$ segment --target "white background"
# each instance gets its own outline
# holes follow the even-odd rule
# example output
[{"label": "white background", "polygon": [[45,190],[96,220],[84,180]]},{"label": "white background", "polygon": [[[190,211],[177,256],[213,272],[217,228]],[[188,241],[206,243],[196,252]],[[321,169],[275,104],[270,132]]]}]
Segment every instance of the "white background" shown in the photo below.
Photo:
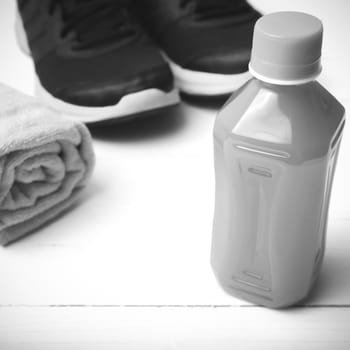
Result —
[{"label": "white background", "polygon": [[[307,349],[350,349],[350,192],[350,142],[349,125],[346,126],[332,195],[326,257],[320,280],[313,294],[305,303],[305,307],[281,311],[273,311],[253,306],[227,295],[218,287],[210,268],[209,261],[214,191],[214,180],[212,146],[212,129],[218,105],[206,102],[191,101],[182,104],[171,113],[123,125],[117,125],[93,133],[97,159],[96,170],[80,204],[72,211],[51,225],[7,248],[0,249],[0,350],[21,349],[175,349],[244,348],[293,349],[297,346]],[[282,10],[301,10],[318,16],[324,24],[323,72],[319,80],[350,110],[350,2],[346,0],[255,0],[256,7],[264,13]],[[15,0],[0,0],[0,80],[29,94],[33,93],[34,75],[31,59],[22,54],[16,44],[14,33]]]}]

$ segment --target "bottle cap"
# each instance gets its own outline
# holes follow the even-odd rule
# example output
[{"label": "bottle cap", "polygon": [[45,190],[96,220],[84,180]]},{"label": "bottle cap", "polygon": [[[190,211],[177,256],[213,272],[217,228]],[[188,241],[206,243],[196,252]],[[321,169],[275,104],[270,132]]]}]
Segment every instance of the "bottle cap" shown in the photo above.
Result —
[{"label": "bottle cap", "polygon": [[278,12],[263,16],[255,24],[251,58],[249,68],[252,75],[261,80],[272,83],[286,85],[301,84],[315,79],[319,74],[321,70],[321,66],[320,62],[321,54],[323,28],[322,23],[318,18],[301,12]]}]

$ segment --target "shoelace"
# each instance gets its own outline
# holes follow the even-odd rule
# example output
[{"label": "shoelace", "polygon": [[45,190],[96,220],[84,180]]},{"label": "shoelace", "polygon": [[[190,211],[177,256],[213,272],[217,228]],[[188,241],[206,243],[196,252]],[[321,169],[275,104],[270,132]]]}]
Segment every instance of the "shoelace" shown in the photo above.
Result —
[{"label": "shoelace", "polygon": [[234,15],[238,13],[243,14],[249,10],[249,5],[243,0],[180,0],[180,6],[188,11],[195,19],[199,21],[211,19],[228,19]]},{"label": "shoelace", "polygon": [[131,40],[136,37],[138,33],[138,29],[129,16],[129,12],[127,8],[127,1],[123,0],[51,0],[50,7],[50,12],[54,13],[59,6],[64,24],[61,35],[72,39],[72,49],[77,50],[94,49],[118,44]]}]

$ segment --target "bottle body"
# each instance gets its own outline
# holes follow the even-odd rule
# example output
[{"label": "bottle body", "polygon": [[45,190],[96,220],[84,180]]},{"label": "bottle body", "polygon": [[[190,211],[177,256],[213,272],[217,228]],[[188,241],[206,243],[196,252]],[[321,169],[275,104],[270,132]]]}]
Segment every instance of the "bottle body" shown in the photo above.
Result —
[{"label": "bottle body", "polygon": [[214,131],[214,148],[216,183],[215,209],[212,242],[211,263],[218,281],[227,292],[252,302],[270,307],[282,307],[294,304],[306,297],[318,275],[324,254],[328,207],[332,183],[344,122],[344,109],[330,94],[317,83],[313,82],[299,86],[278,86],[263,83],[253,78],[223,108],[216,120]]}]

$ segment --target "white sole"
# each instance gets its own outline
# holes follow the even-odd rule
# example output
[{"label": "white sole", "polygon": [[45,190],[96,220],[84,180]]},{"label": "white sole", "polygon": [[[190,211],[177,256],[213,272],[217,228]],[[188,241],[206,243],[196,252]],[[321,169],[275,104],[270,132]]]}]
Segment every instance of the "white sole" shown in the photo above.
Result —
[{"label": "white sole", "polygon": [[[126,95],[115,105],[100,107],[88,107],[72,104],[59,99],[50,94],[41,84],[37,77],[35,85],[35,94],[43,103],[57,110],[80,120],[85,123],[93,123],[121,118],[144,113],[154,110],[178,104],[180,100],[179,94],[175,88],[169,92],[165,92],[159,89],[153,88],[144,90]],[[30,50],[27,41],[26,35],[23,27],[23,23],[17,10],[15,26],[15,31],[18,44],[20,48],[25,54],[30,55]]]},{"label": "white sole", "polygon": [[44,104],[64,113],[79,119],[81,122],[88,123],[93,123],[112,120],[148,112],[154,110],[178,104],[180,100],[177,90],[173,90],[167,93],[155,88],[144,90],[126,95],[115,105],[100,107],[88,107],[71,104],[55,97],[42,87],[38,79],[36,85],[36,95]]},{"label": "white sole", "polygon": [[230,94],[236,90],[252,77],[249,71],[237,74],[219,74],[188,70],[174,63],[168,58],[166,58],[170,66],[175,78],[175,85],[182,91],[186,93],[195,95],[212,96]]}]

